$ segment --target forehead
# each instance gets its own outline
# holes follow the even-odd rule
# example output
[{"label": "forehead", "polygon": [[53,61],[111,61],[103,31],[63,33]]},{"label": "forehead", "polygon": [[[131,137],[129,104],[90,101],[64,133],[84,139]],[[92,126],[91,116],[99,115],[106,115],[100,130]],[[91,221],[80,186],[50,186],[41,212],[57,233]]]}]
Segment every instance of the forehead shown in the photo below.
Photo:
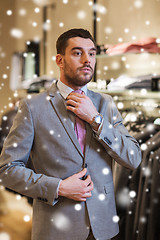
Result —
[{"label": "forehead", "polygon": [[85,50],[95,49],[96,50],[95,46],[91,39],[87,38],[75,37],[74,38],[70,38],[68,41],[68,43],[66,49],[67,50],[69,51],[72,50],[72,49],[78,47],[76,48],[81,48]]}]

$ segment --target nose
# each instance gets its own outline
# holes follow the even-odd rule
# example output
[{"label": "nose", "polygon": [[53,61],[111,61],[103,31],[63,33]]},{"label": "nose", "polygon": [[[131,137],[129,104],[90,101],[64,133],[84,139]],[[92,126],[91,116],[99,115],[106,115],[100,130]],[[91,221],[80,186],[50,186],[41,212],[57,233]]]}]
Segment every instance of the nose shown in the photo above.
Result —
[{"label": "nose", "polygon": [[84,53],[83,56],[83,63],[90,63],[90,61],[91,63],[90,58],[88,53]]}]

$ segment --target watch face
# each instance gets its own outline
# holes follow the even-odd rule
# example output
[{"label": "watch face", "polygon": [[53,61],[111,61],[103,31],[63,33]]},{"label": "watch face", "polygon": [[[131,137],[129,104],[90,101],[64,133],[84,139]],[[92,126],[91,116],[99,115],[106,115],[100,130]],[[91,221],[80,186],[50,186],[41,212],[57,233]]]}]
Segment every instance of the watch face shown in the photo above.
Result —
[{"label": "watch face", "polygon": [[95,118],[95,122],[98,124],[100,124],[102,121],[102,117],[99,115],[98,114]]}]

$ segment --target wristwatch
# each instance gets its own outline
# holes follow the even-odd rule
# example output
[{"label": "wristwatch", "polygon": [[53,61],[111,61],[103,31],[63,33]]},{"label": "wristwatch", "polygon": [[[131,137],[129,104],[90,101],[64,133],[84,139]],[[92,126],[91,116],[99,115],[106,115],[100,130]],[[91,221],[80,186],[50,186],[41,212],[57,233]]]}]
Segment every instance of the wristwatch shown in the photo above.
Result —
[{"label": "wristwatch", "polygon": [[101,114],[97,114],[97,115],[93,117],[92,122],[91,124],[90,124],[93,129],[96,128],[96,129],[102,124],[103,120],[103,118]]}]

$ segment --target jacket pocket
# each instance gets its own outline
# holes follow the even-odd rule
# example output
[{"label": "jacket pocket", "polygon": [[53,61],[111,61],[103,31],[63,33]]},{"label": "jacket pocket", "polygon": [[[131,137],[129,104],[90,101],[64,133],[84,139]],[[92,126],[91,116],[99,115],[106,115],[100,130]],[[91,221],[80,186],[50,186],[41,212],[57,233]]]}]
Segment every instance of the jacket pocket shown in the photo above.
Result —
[{"label": "jacket pocket", "polygon": [[114,192],[114,186],[113,182],[111,182],[104,185],[104,190],[106,194],[113,192]]}]

